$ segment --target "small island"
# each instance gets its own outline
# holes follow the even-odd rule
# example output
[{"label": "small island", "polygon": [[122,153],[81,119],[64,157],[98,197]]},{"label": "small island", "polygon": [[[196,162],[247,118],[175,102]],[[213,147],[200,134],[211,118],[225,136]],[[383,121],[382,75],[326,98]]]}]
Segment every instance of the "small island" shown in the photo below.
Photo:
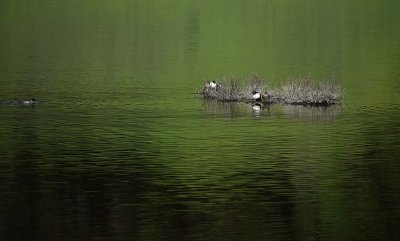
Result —
[{"label": "small island", "polygon": [[332,80],[318,82],[312,79],[311,75],[310,74],[295,78],[291,78],[283,84],[275,88],[269,88],[264,84],[264,80],[254,75],[249,77],[242,81],[231,76],[227,77],[223,77],[219,79],[210,81],[205,81],[203,89],[197,93],[205,100],[213,100],[223,102],[258,102],[266,104],[280,103],[284,104],[301,105],[326,106],[340,103],[342,98],[342,90],[340,86],[336,81]]}]

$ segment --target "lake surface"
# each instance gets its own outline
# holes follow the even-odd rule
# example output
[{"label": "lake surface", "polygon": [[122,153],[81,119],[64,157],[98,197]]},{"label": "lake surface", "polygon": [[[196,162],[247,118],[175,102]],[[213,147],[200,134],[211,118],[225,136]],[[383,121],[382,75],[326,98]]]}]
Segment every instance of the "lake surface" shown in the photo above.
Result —
[{"label": "lake surface", "polygon": [[[395,0],[367,1],[270,0],[238,1],[129,0],[103,1],[1,0],[0,8],[0,240],[301,240],[399,240],[400,200],[400,2]],[[205,80],[230,75],[244,78],[250,74],[262,76],[268,86],[277,86],[289,78],[309,73],[317,80],[336,78],[345,90],[342,105],[324,108],[283,105],[271,105],[256,113],[249,104],[205,102],[195,95]],[[10,105],[8,101],[32,98],[40,100],[37,106]]]}]

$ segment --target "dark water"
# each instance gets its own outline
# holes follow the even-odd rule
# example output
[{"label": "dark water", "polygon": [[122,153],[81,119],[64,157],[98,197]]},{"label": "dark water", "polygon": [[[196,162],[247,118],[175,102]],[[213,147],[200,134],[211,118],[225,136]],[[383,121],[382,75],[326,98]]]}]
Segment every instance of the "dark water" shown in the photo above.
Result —
[{"label": "dark water", "polygon": [[[397,226],[400,220],[400,43],[400,7],[397,1],[232,1],[24,1],[5,0],[0,3],[0,189],[0,240],[399,240]],[[311,73],[316,79],[337,78],[345,91],[342,105],[325,108],[277,105],[266,106],[261,112],[254,112],[249,104],[220,104],[202,101],[194,95],[205,78],[217,78],[223,75],[245,76],[254,72],[264,77],[268,86],[276,86],[288,77]],[[9,105],[9,100],[29,99],[34,96],[41,102],[36,106]]]}]

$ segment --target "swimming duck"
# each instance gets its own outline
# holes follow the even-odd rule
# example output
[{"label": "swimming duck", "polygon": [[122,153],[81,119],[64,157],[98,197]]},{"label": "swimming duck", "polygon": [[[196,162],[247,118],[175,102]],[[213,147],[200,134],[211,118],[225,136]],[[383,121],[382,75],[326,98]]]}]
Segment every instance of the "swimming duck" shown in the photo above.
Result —
[{"label": "swimming duck", "polygon": [[253,93],[252,98],[256,101],[261,101],[261,96],[260,92],[256,91],[253,91]]},{"label": "swimming duck", "polygon": [[18,101],[19,104],[26,105],[33,105],[38,103],[36,99],[34,98],[30,99],[32,100],[24,100]]}]

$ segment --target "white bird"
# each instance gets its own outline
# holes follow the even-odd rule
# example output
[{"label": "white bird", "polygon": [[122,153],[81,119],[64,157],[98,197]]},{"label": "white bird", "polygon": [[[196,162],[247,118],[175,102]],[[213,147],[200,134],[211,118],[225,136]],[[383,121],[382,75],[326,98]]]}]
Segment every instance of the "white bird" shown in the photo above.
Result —
[{"label": "white bird", "polygon": [[214,80],[210,82],[210,87],[214,89],[217,87],[216,81]]},{"label": "white bird", "polygon": [[32,100],[26,100],[18,101],[19,104],[28,105],[33,105],[38,103],[35,98],[30,99]]},{"label": "white bird", "polygon": [[261,100],[261,96],[260,92],[254,91],[253,92],[253,96],[252,96],[254,100],[259,101]]}]

